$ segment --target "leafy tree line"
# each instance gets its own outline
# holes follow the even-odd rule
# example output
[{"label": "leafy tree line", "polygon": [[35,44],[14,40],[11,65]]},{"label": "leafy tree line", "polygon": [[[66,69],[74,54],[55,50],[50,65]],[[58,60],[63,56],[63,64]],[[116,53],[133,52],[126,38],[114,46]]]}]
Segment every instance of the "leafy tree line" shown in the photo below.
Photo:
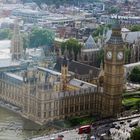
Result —
[{"label": "leafy tree line", "polygon": [[[32,0],[39,5],[42,3],[45,3],[51,5],[51,4],[60,5],[67,4],[78,5],[79,3],[83,3],[92,2],[90,3],[95,2],[100,0]],[[23,2],[24,3],[30,0],[22,0]]]},{"label": "leafy tree line", "polygon": [[120,8],[118,7],[112,6],[107,9],[107,10],[109,14],[114,14],[119,12],[120,10]]},{"label": "leafy tree line", "polygon": [[140,140],[140,127],[138,127],[132,131],[131,136],[129,140]]},{"label": "leafy tree line", "polygon": [[74,60],[77,60],[78,53],[81,51],[82,46],[78,41],[78,40],[72,38],[68,40],[67,41],[62,43],[61,46],[62,54],[64,54],[67,49],[67,53],[69,54],[69,57],[73,58],[74,56]]},{"label": "leafy tree line", "polygon": [[[45,55],[46,55],[48,50],[51,50],[52,46],[54,42],[55,35],[51,30],[44,28],[35,27],[31,30],[32,31],[28,33],[24,33],[22,34],[23,42],[23,49],[26,50],[26,48],[35,48],[42,47],[44,51]],[[13,34],[12,30],[8,29],[0,29],[0,40],[9,39],[13,38],[12,37],[12,33]]]},{"label": "leafy tree line", "polygon": [[30,48],[35,48],[41,46],[48,45],[46,46],[51,46],[54,40],[54,33],[50,30],[36,27],[35,26],[29,34],[29,44]]},{"label": "leafy tree line", "polygon": [[44,49],[44,53],[46,54],[48,49],[51,49],[54,42],[55,35],[54,34],[51,30],[44,28],[34,27],[29,34],[25,33],[23,35],[23,47],[24,49],[29,48],[35,48],[42,47]]},{"label": "leafy tree line", "polygon": [[129,76],[129,80],[132,82],[136,83],[140,83],[140,68],[138,67],[134,67]]},{"label": "leafy tree line", "polygon": [[140,25],[133,25],[128,28],[133,32],[138,31],[140,31]]},{"label": "leafy tree line", "polygon": [[98,27],[96,29],[93,33],[93,37],[97,37],[103,34],[104,33],[106,33],[108,29],[111,29],[111,25],[109,24],[107,25],[101,25]]}]

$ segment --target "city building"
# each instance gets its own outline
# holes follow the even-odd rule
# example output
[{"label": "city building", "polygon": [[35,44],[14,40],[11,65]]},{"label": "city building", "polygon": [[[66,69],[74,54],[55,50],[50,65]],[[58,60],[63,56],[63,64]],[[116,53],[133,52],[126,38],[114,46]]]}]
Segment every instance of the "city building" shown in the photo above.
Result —
[{"label": "city building", "polygon": [[100,23],[105,24],[111,24],[113,20],[118,18],[119,22],[120,20],[121,25],[128,27],[126,26],[130,25],[128,26],[133,25],[140,24],[140,17],[138,16],[128,16],[130,15],[126,16],[118,16],[117,18],[117,15],[101,15],[100,20],[99,19]]},{"label": "city building", "polygon": [[110,38],[106,44],[105,50],[104,65],[104,81],[103,88],[104,92],[102,104],[102,110],[101,114],[104,116],[113,116],[118,114],[118,112],[121,112],[122,96],[124,81],[124,69],[123,67],[125,59],[124,54],[125,48],[124,50],[124,45],[123,40],[121,34],[121,28],[118,22],[118,20],[113,26],[112,34]]},{"label": "city building", "polygon": [[[68,71],[72,73],[74,77],[80,80],[81,80],[92,83],[96,83],[97,80],[101,70],[99,68],[92,66],[91,66],[87,64],[82,63],[77,61],[71,60],[69,60],[68,63]],[[63,58],[62,57],[58,57],[55,65],[54,70],[55,70],[59,72],[61,72],[61,67],[63,60]]]},{"label": "city building", "polygon": [[[84,116],[95,115],[103,118],[117,116],[121,111],[121,107],[123,84],[123,76],[124,52],[123,41],[121,37],[121,28],[117,22],[113,27],[113,31],[111,37],[107,43],[105,49],[104,71],[102,66],[102,69],[97,80],[96,85],[74,78],[72,74],[68,70],[68,60],[66,54],[64,57],[61,64],[61,73],[49,69],[45,67],[38,67],[40,66],[33,67],[25,65],[20,65],[22,66],[17,68],[13,69],[8,66],[0,71],[0,99],[10,103],[17,106],[21,108],[21,115],[37,123],[41,124],[45,124],[51,121],[63,119],[66,119],[77,116],[82,117]],[[89,71],[91,75],[94,74]]]},{"label": "city building", "polygon": [[84,47],[81,49],[81,52],[80,57],[78,61],[82,62],[83,63],[95,66],[98,64],[96,64],[97,62],[97,58],[100,51],[100,49],[96,43],[95,42],[92,36],[90,35],[86,42],[85,43]]}]

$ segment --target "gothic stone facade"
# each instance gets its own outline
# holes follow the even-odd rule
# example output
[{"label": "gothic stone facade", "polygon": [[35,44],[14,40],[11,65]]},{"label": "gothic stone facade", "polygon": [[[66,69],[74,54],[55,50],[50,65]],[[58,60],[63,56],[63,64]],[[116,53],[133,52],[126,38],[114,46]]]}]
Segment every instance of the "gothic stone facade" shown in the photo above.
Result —
[{"label": "gothic stone facade", "polygon": [[[82,116],[89,115],[94,114],[92,115],[98,114],[102,117],[107,117],[116,116],[121,110],[121,105],[123,85],[123,77],[124,51],[123,42],[121,36],[121,32],[120,27],[117,23],[113,28],[113,33],[105,48],[105,57],[104,66],[105,64],[104,73],[104,77],[103,90],[99,90],[103,88],[101,88],[83,81],[72,79],[74,81],[67,79],[68,69],[65,58],[65,69],[63,69],[62,74],[60,73],[43,68],[39,68],[37,71],[27,72],[22,76],[18,76],[13,73],[5,72],[0,72],[0,97],[1,99],[20,107],[22,111],[21,115],[38,123],[43,124],[47,122],[59,119],[63,119],[76,116]],[[76,85],[77,81],[79,83]],[[67,82],[70,81],[70,83]]]},{"label": "gothic stone facade", "polygon": [[[21,114],[23,116],[40,124],[44,124],[50,121],[68,118],[73,116],[85,116],[93,114],[98,114],[101,107],[101,94],[97,92],[97,87],[93,86],[90,87],[85,89],[77,89],[69,91],[64,91],[60,90],[61,88],[61,82],[57,82],[59,81],[53,83],[53,85],[50,81],[49,84],[44,82],[45,81],[36,82],[38,81],[33,78],[35,77],[31,77],[27,79],[8,72],[1,72],[0,85],[0,98],[3,100],[8,102],[21,108],[22,111]],[[40,77],[41,81],[44,77],[44,81],[46,79],[43,74],[45,73],[43,72],[37,71],[38,75],[38,79]],[[73,86],[69,85],[72,90]],[[53,77],[50,77],[49,81],[53,78]],[[55,79],[57,77],[55,76],[54,76]]]}]

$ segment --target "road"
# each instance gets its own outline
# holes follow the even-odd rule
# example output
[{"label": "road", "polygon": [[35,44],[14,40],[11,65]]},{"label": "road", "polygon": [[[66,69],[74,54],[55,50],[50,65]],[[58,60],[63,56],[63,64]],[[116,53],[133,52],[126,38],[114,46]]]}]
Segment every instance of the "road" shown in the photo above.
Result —
[{"label": "road", "polygon": [[[111,136],[113,140],[126,140],[129,136],[130,138],[130,132],[136,128],[132,127],[129,127],[130,122],[128,122],[128,120],[132,120],[131,121],[137,118],[139,118],[140,120],[140,114],[136,114],[128,117],[124,117],[116,119],[113,121],[108,120],[102,121],[97,125],[92,127],[92,131],[91,135],[92,135],[96,136],[96,140],[100,140],[99,136],[104,133],[108,132],[109,129]],[[57,138],[58,135],[62,134],[64,136],[63,140],[86,140],[87,136],[86,134],[80,135],[78,133],[78,127],[77,129],[69,130],[61,132],[59,132],[55,134],[48,135],[43,137],[34,138],[31,140],[50,140],[50,138]],[[113,129],[112,126],[112,125],[114,125]],[[123,124],[120,123],[124,122],[123,123]],[[119,128],[119,129],[117,128],[118,126]]]},{"label": "road", "polygon": [[[136,120],[134,119],[139,119],[140,121],[140,115],[138,114],[139,115],[134,115],[129,117],[121,118],[120,118],[115,121],[110,123],[106,123],[95,127],[93,127],[93,135],[96,135],[94,136],[99,137],[100,135],[109,131],[110,132],[110,136],[111,136],[113,140],[125,140],[130,137],[130,135],[131,131],[135,129],[135,127],[129,127],[130,122],[131,121]],[[130,121],[128,121],[129,119]]]},{"label": "road", "polygon": [[63,135],[64,136],[63,140],[86,140],[87,136],[86,134],[79,135],[77,129],[72,129],[74,130],[69,130],[61,132],[54,134],[52,134],[47,136],[35,138],[31,139],[34,140],[50,140],[51,138],[55,138],[55,140],[58,136],[59,135]]}]

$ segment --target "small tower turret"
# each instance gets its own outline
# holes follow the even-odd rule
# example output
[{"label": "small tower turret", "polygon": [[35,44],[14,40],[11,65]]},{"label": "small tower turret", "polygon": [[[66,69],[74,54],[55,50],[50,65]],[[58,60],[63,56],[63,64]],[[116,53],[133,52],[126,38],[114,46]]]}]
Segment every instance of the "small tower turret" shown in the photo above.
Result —
[{"label": "small tower turret", "polygon": [[67,82],[68,68],[68,60],[66,55],[65,54],[61,67],[62,81],[62,90],[65,90],[63,91],[67,90]]},{"label": "small tower turret", "polygon": [[23,41],[21,37],[18,23],[18,21],[16,18],[14,25],[14,34],[11,41],[11,48],[12,60],[18,60],[22,57],[23,51]]}]

